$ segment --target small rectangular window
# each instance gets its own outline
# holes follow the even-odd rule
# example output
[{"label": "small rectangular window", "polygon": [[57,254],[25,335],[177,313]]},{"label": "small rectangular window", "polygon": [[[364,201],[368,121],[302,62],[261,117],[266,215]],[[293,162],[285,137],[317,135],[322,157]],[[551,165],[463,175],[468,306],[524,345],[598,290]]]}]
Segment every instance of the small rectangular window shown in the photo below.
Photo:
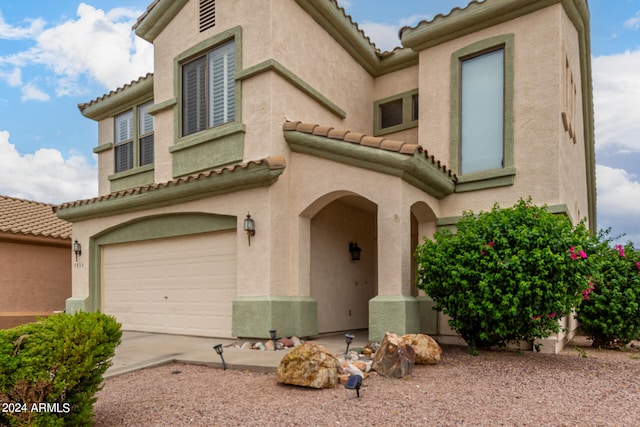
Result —
[{"label": "small rectangular window", "polygon": [[419,111],[418,94],[414,94],[412,97],[412,119],[413,121],[417,121],[419,117]]},{"label": "small rectangular window", "polygon": [[148,114],[148,108],[152,106],[151,102],[138,107],[138,120],[139,166],[143,166],[154,162],[154,117]]},{"label": "small rectangular window", "polygon": [[383,104],[380,105],[380,125],[381,129],[383,129],[402,124],[403,114],[403,102],[402,98],[400,99]]}]

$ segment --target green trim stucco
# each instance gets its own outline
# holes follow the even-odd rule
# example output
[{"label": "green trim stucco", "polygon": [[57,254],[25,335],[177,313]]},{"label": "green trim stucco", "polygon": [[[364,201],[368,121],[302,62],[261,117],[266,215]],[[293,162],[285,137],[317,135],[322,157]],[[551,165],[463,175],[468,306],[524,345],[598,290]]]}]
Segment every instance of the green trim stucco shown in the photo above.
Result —
[{"label": "green trim stucco", "polygon": [[291,150],[295,152],[307,154],[350,165],[402,178],[406,182],[437,198],[441,199],[454,191],[455,185],[452,179],[435,166],[423,153],[417,153],[410,155],[359,145],[324,137],[293,131],[285,131],[284,136]]},{"label": "green trim stucco", "polygon": [[200,132],[181,139],[179,143],[168,148],[172,155],[173,168],[172,172],[173,178],[222,166],[241,162],[243,158],[245,126],[237,121],[212,128],[207,131]]},{"label": "green trim stucco", "polygon": [[[451,78],[450,107],[450,166],[452,171],[458,175],[458,184],[456,188],[456,192],[470,191],[509,185],[513,185],[515,172],[514,161],[514,133],[513,129],[514,119],[513,109],[514,89],[514,34],[506,34],[478,41],[454,52],[451,57]],[[460,175],[460,145],[461,119],[460,115],[461,101],[461,63],[464,58],[490,49],[504,47],[504,114],[503,165],[502,169],[480,172],[472,174]]]},{"label": "green trim stucco", "polygon": [[278,336],[292,336],[305,337],[317,335],[318,331],[317,324],[317,302],[309,296],[240,296],[233,301],[232,320],[232,335],[237,337],[250,338],[269,338],[269,329],[273,328],[278,331]]},{"label": "green trim stucco", "polygon": [[105,143],[93,148],[93,153],[97,154],[113,149],[114,145],[113,142],[107,142],[109,143]]},{"label": "green trim stucco", "polygon": [[420,329],[420,333],[430,335],[438,335],[438,312],[434,308],[436,304],[431,297],[425,295],[416,297],[419,307]]},{"label": "green trim stucco", "polygon": [[153,99],[153,75],[149,75],[141,79],[111,93],[106,95],[100,99],[89,104],[81,104],[80,107],[82,115],[93,120],[98,121],[114,116],[137,105],[143,104]]},{"label": "green trim stucco", "polygon": [[[418,127],[418,120],[412,120],[413,110],[413,96],[418,95],[419,91],[418,88],[374,101],[374,105],[373,136],[380,136],[413,128]],[[381,129],[381,121],[380,106],[382,105],[400,99],[403,101],[402,123],[398,125]]]},{"label": "green trim stucco", "polygon": [[166,110],[173,108],[177,103],[177,99],[175,97],[155,104],[148,108],[147,113],[151,115],[154,115]]},{"label": "green trim stucco", "polygon": [[313,99],[329,111],[342,119],[346,118],[346,112],[331,101],[320,92],[315,89],[283,65],[274,59],[269,59],[246,69],[236,72],[235,76],[236,80],[242,81],[271,70],[280,76],[307,95]]},{"label": "green trim stucco", "polygon": [[420,333],[421,322],[420,307],[419,301],[415,297],[403,295],[378,295],[369,301],[369,341],[380,341],[384,338],[386,331],[400,335]]},{"label": "green trim stucco", "polygon": [[66,312],[74,312],[79,310],[88,311],[97,311],[102,309],[102,246],[107,245],[191,235],[220,231],[235,230],[237,226],[237,217],[231,216],[208,214],[195,212],[143,217],[127,222],[105,230],[91,237],[89,242],[89,294],[86,298],[78,297],[69,298],[66,303]]},{"label": "green trim stucco", "polygon": [[154,164],[150,164],[141,167],[137,167],[121,172],[109,176],[111,192],[115,192],[131,188],[153,184],[154,180]]},{"label": "green trim stucco", "polygon": [[196,200],[211,196],[272,185],[284,171],[284,166],[271,167],[267,161],[262,161],[258,163],[253,162],[232,170],[226,170],[218,173],[212,172],[210,176],[203,175],[127,191],[122,194],[114,194],[103,199],[97,198],[83,203],[56,209],[59,218],[74,222],[165,206]]}]

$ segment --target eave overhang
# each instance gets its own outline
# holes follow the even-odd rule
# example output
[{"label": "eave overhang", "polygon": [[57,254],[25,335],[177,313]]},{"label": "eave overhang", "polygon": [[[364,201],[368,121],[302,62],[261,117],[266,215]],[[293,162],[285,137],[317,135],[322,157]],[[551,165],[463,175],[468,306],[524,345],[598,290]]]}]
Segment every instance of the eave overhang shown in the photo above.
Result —
[{"label": "eave overhang", "polygon": [[168,182],[139,187],[110,194],[90,199],[62,204],[54,208],[59,218],[74,222],[167,206],[218,195],[272,185],[284,171],[285,167],[284,159],[280,157],[270,157],[265,159],[182,177]]},{"label": "eave overhang", "polygon": [[[402,152],[369,146],[334,138],[293,130],[289,130],[285,127],[284,136],[290,148],[294,152],[306,154],[365,169],[401,178],[406,182],[440,200],[455,191],[455,175],[450,175],[442,165],[425,151],[421,146],[413,145],[410,151]],[[359,134],[361,139],[370,138],[371,141],[385,139],[381,138],[366,137]]]},{"label": "eave overhang", "polygon": [[151,43],[153,43],[155,39],[175,16],[176,16],[183,6],[187,4],[188,0],[158,0],[151,5],[149,9],[139,18],[133,29],[138,36]]},{"label": "eave overhang", "polygon": [[98,121],[114,116],[134,105],[153,99],[153,83],[154,81],[153,74],[150,73],[145,76],[101,97],[84,104],[79,104],[78,107],[83,116]]}]

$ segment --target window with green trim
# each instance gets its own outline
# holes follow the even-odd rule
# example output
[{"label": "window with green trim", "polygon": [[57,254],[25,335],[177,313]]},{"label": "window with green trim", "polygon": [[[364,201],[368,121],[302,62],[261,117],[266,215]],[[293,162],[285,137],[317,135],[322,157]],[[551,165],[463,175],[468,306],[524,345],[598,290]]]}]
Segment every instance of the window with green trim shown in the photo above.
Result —
[{"label": "window with green trim", "polygon": [[410,91],[375,101],[374,106],[374,135],[378,136],[400,131],[418,126],[418,89]]},{"label": "window with green trim", "polygon": [[152,164],[154,160],[154,119],[148,112],[148,108],[154,103],[148,102],[118,115],[114,117],[114,138],[115,172],[121,172],[132,169],[136,167]]},{"label": "window with green trim", "polygon": [[231,40],[182,65],[182,137],[235,120],[235,41]]}]

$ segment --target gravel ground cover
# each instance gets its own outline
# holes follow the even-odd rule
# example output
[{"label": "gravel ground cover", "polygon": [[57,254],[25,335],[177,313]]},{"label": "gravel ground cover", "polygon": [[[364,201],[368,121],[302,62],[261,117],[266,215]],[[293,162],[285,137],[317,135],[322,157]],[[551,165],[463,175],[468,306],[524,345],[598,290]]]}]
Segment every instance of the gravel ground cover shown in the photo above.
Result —
[{"label": "gravel ground cover", "polygon": [[584,339],[578,338],[558,355],[511,351],[482,351],[475,357],[468,354],[463,346],[443,346],[442,362],[434,366],[417,365],[410,376],[402,379],[390,379],[375,375],[365,380],[360,397],[341,386],[320,390],[277,384],[275,375],[175,363],[134,372],[106,380],[94,408],[96,426],[380,426],[401,425],[444,426],[640,426],[640,349],[633,347],[625,351],[592,349]]}]

